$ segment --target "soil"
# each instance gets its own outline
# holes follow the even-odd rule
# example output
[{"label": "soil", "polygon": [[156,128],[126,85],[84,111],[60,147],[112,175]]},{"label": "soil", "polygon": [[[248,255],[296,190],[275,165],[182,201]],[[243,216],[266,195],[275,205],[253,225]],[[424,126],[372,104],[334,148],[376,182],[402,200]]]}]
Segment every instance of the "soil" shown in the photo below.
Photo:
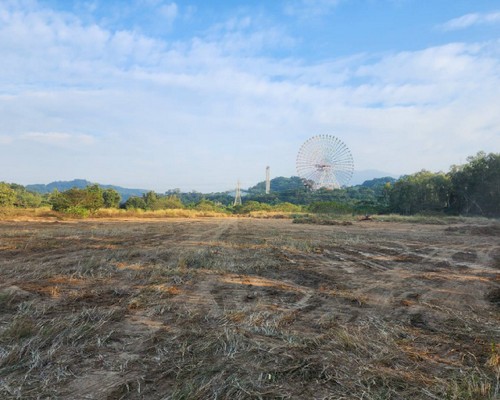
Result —
[{"label": "soil", "polygon": [[292,224],[290,220],[233,218],[141,221],[0,221],[0,398],[121,399],[288,398],[383,399],[494,399],[498,394],[499,367],[491,363],[500,342],[500,244],[497,226],[452,226],[356,221],[351,225]]}]

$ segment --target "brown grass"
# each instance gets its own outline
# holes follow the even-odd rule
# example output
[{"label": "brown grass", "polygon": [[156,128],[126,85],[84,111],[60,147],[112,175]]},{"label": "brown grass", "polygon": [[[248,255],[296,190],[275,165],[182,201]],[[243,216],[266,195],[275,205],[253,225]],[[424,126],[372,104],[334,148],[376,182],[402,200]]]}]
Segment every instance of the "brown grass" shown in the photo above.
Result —
[{"label": "brown grass", "polygon": [[57,220],[62,221],[68,221],[86,219],[114,219],[118,220],[131,219],[153,219],[176,218],[220,218],[232,216],[228,213],[209,211],[202,211],[186,209],[170,209],[150,211],[146,211],[139,209],[124,210],[122,209],[101,209],[85,218],[68,213],[52,211],[48,206],[40,208],[29,209],[13,208],[0,208],[0,220],[9,221]]},{"label": "brown grass", "polygon": [[466,221],[463,229],[450,231],[445,226],[407,223],[361,222],[339,226],[297,225],[286,219],[219,218],[152,220],[100,220],[62,221],[41,219],[37,221],[0,222],[0,399],[68,398],[123,399],[276,399],[332,398],[337,399],[495,399],[499,396],[500,363],[498,238],[487,230],[470,230]]}]

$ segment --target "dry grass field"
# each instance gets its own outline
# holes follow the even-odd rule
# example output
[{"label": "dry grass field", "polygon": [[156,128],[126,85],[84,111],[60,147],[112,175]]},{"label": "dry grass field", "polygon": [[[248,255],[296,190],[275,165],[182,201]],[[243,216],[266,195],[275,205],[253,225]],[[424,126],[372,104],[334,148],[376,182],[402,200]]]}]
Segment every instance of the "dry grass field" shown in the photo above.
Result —
[{"label": "dry grass field", "polygon": [[210,219],[40,221],[0,221],[0,399],[407,399],[494,399],[500,397],[500,228],[497,222],[472,222],[441,225],[371,221],[358,222],[345,226],[293,224],[291,220],[232,218]]}]

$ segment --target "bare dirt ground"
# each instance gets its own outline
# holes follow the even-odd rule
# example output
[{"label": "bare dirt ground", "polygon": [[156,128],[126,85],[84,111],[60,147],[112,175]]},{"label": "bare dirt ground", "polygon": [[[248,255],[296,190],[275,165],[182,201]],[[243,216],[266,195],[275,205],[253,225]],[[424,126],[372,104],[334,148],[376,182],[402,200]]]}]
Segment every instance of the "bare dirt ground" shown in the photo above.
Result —
[{"label": "bare dirt ground", "polygon": [[489,399],[499,398],[500,348],[500,230],[498,224],[422,225],[402,223],[356,222],[350,226],[293,225],[290,220],[224,219],[148,221],[0,222],[0,398],[117,399]]}]

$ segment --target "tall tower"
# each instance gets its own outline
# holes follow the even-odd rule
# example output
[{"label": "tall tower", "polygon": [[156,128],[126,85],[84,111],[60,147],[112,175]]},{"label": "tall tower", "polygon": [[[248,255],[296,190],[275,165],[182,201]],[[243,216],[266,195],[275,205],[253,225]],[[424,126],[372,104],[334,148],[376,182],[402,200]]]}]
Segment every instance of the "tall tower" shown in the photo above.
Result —
[{"label": "tall tower", "polygon": [[265,193],[268,194],[270,194],[270,168],[268,165],[266,168],[266,189]]},{"label": "tall tower", "polygon": [[235,193],[235,197],[233,205],[235,206],[237,205],[241,205],[242,203],[241,196],[241,192],[240,181],[238,180],[236,189]]}]

